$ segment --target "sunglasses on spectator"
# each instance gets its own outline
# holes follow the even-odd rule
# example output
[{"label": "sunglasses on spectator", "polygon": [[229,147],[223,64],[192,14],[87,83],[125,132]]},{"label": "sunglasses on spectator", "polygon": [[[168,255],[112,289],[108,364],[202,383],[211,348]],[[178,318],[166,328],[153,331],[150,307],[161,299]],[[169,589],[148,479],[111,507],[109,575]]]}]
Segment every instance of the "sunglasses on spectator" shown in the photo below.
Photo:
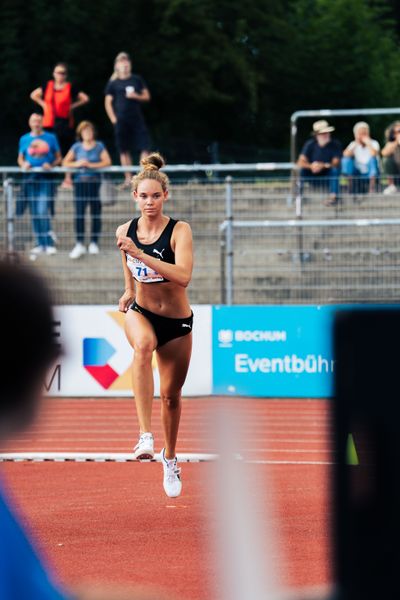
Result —
[{"label": "sunglasses on spectator", "polygon": [[400,129],[396,129],[395,128],[394,133],[400,133]]},{"label": "sunglasses on spectator", "polygon": [[55,74],[65,75],[66,73],[66,71],[54,71]]}]

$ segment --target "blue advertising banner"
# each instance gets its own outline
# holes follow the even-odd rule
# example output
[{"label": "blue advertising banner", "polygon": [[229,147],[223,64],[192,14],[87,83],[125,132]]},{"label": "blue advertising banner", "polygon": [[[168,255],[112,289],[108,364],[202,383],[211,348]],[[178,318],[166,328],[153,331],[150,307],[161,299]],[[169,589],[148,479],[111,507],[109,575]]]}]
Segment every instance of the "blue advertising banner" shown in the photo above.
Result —
[{"label": "blue advertising banner", "polygon": [[213,362],[213,393],[227,395],[244,395],[264,397],[332,397],[334,368],[332,331],[334,316],[339,306],[244,306],[214,306],[212,316]]}]

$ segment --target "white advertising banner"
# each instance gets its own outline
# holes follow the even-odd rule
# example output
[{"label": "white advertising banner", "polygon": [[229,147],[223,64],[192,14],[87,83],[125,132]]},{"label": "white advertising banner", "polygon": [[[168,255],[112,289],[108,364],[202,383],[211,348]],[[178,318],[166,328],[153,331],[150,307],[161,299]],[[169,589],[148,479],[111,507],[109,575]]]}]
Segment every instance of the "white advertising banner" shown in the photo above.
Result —
[{"label": "white advertising banner", "polygon": [[[126,339],[124,331],[124,314],[115,309],[115,306],[61,306],[55,307],[55,330],[63,349],[63,354],[56,365],[49,371],[46,383],[47,393],[52,396],[132,396],[131,367],[133,351]],[[211,305],[194,305],[193,348],[192,357],[188,375],[183,390],[184,396],[208,395],[212,392],[211,319]],[[153,369],[155,385],[155,395],[159,396],[159,377],[155,356],[153,362]]]}]

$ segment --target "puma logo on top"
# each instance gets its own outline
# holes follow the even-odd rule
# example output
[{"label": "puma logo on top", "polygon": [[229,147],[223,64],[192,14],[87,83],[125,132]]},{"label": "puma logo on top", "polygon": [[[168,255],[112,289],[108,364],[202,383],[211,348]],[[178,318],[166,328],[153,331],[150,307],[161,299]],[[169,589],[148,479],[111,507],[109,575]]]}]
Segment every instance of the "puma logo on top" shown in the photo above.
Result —
[{"label": "puma logo on top", "polygon": [[158,251],[158,250],[154,248],[153,250],[153,254],[154,253],[160,256],[160,259],[163,259],[163,253],[165,250],[165,248],[164,248],[160,251]]},{"label": "puma logo on top", "polygon": [[181,325],[183,327],[190,328],[192,327],[188,324],[184,323]]}]

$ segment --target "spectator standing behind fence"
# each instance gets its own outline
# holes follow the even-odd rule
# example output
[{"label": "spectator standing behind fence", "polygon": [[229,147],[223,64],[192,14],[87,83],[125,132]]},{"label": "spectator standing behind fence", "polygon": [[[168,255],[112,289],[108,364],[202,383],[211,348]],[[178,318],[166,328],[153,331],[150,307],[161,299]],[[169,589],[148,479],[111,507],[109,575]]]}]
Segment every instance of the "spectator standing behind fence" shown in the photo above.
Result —
[{"label": "spectator standing behind fence", "polygon": [[107,150],[101,141],[96,140],[96,133],[94,125],[88,121],[82,121],[77,127],[76,132],[78,141],[71,147],[63,161],[63,166],[78,168],[77,172],[73,174],[75,213],[75,224],[76,244],[68,256],[72,259],[77,259],[86,253],[86,248],[84,244],[85,224],[85,212],[88,207],[91,212],[91,236],[88,248],[89,254],[99,254],[98,242],[101,229],[101,205],[100,194],[101,176],[95,169],[100,169],[111,165],[111,159]]},{"label": "spectator standing behind fence", "polygon": [[354,139],[346,148],[343,153],[342,164],[342,173],[350,178],[349,190],[354,193],[364,193],[368,190],[372,192],[376,191],[376,184],[379,173],[379,159],[380,147],[379,142],[370,138],[370,128],[367,122],[358,122],[353,126]]},{"label": "spectator standing behind fence", "polygon": [[400,121],[395,121],[385,130],[386,145],[382,148],[383,168],[388,180],[388,185],[383,192],[386,195],[394,194],[398,192],[397,186],[400,179]]},{"label": "spectator standing behind fence", "polygon": [[[73,110],[89,102],[89,97],[75,85],[68,81],[68,69],[65,63],[60,62],[55,65],[53,72],[53,79],[36,88],[30,95],[31,99],[42,107],[43,111],[43,126],[45,130],[56,134],[58,138],[62,155],[64,157],[74,141],[74,127]],[[62,189],[72,190],[72,184],[71,175],[67,173],[61,186]]]},{"label": "spectator standing behind fence", "polygon": [[320,120],[313,123],[312,137],[304,145],[300,153],[297,165],[300,167],[300,173],[301,191],[305,182],[323,190],[328,188],[329,198],[323,202],[327,206],[331,206],[337,204],[339,193],[339,186],[340,164],[342,153],[342,148],[339,141],[331,138],[331,133],[336,129],[324,120]]},{"label": "spectator standing behind fence", "polygon": [[[36,245],[30,252],[30,260],[35,260],[39,254],[45,253],[51,255],[57,253],[51,233],[51,218],[49,214],[49,203],[52,199],[53,189],[53,184],[50,173],[52,168],[61,163],[61,154],[57,138],[54,134],[44,131],[42,115],[33,113],[29,119],[30,132],[22,136],[19,141],[18,164],[25,172],[23,179],[22,192],[28,203],[30,209],[33,229],[36,239]],[[42,171],[32,173],[32,169],[40,167]]]},{"label": "spectator standing behind fence", "polygon": [[[116,56],[114,63],[114,72],[107,84],[105,90],[105,109],[110,120],[114,127],[116,145],[120,156],[121,165],[126,166],[132,165],[132,150],[140,154],[139,160],[148,155],[151,144],[150,137],[141,108],[141,104],[150,101],[150,93],[142,77],[131,72],[131,61],[128,53],[122,52]],[[125,176],[125,181],[120,185],[120,189],[131,189],[131,173],[127,172]]]}]

